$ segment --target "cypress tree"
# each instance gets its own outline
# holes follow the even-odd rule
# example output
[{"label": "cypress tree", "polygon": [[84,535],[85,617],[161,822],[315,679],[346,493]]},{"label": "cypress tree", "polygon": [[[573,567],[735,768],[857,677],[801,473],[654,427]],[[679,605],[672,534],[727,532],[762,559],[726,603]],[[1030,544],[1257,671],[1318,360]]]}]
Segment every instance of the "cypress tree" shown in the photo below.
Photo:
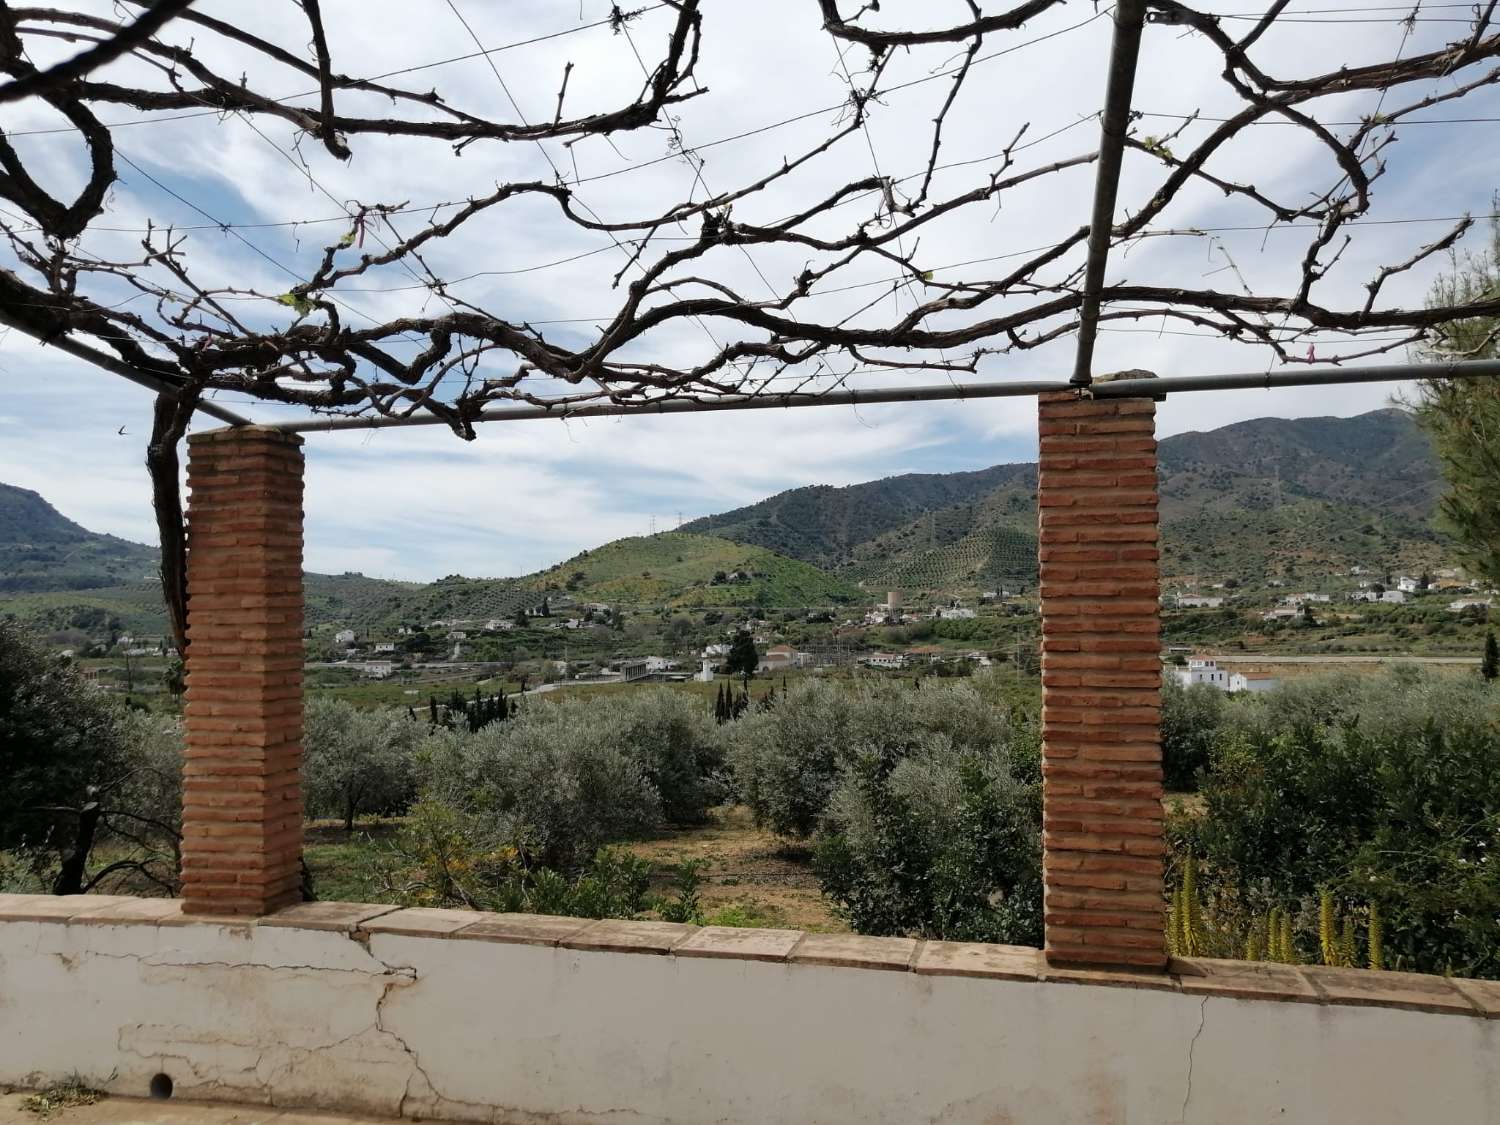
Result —
[{"label": "cypress tree", "polygon": [[1500,674],[1500,647],[1497,643],[1495,632],[1491,629],[1487,632],[1481,666],[1481,673],[1486,682],[1494,681]]}]

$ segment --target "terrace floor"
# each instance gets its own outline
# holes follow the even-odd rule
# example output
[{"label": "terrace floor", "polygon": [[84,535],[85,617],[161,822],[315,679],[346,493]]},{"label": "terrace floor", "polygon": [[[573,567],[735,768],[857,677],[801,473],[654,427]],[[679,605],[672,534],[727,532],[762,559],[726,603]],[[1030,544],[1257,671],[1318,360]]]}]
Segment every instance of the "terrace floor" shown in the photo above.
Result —
[{"label": "terrace floor", "polygon": [[25,1108],[26,1093],[0,1094],[0,1125],[39,1125],[44,1122],[59,1125],[390,1125],[391,1119],[315,1113],[266,1107],[244,1107],[183,1101],[144,1100],[106,1096],[91,1105],[72,1106],[40,1113]]}]

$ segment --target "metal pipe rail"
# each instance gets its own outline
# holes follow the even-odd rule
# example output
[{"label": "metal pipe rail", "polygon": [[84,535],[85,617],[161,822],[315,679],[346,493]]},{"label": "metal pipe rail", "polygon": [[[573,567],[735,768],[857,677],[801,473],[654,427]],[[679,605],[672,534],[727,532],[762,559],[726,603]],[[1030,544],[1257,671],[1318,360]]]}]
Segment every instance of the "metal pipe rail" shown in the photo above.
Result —
[{"label": "metal pipe rail", "polygon": [[[1060,380],[1042,380],[846,390],[821,394],[756,394],[713,399],[673,399],[637,404],[600,403],[554,407],[530,405],[489,408],[472,421],[476,422],[696,413],[724,411],[1023,397],[1058,391],[1075,391],[1081,396],[1106,397],[1158,396],[1199,391],[1319,386],[1396,381],[1425,378],[1500,378],[1500,359],[1443,363],[1371,365],[1203,376],[1120,378],[1097,381],[1085,388]],[[448,424],[446,420],[428,413],[409,416],[315,418],[271,425],[286,432],[329,432]]]}]

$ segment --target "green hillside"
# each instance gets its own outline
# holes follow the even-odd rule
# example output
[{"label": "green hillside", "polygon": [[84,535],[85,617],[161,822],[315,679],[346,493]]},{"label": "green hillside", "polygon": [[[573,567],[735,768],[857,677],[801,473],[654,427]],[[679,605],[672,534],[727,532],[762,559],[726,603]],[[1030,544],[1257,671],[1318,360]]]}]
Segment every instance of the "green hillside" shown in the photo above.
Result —
[{"label": "green hillside", "polygon": [[[1015,464],[953,474],[911,474],[840,488],[814,486],[790,490],[753,505],[689,524],[684,530],[611,542],[537,574],[517,579],[445,578],[432,583],[393,582],[355,574],[306,576],[307,623],[384,632],[404,623],[514,616],[551,592],[565,591],[577,599],[638,607],[758,606],[785,608],[863,603],[889,589],[962,595],[1003,587],[1029,589],[1036,581],[1036,465]],[[1164,579],[1237,580],[1242,584],[1344,571],[1354,565],[1420,574],[1452,560],[1451,548],[1432,520],[1443,479],[1426,437],[1403,411],[1381,410],[1352,418],[1260,419],[1165,439],[1159,443]],[[49,631],[160,633],[163,629],[154,549],[88,531],[59,514],[36,493],[0,485],[0,610]]]},{"label": "green hillside", "polygon": [[87,589],[156,580],[157,554],[154,549],[111,536],[92,533],[63,516],[35,492],[0,484],[0,593]]},{"label": "green hillside", "polygon": [[541,592],[562,590],[579,600],[639,606],[704,607],[736,605],[760,605],[772,607],[804,607],[856,601],[863,597],[856,587],[809,564],[784,557],[764,548],[682,531],[616,540],[521,581],[530,589]]},{"label": "green hillside", "polygon": [[[1432,522],[1443,481],[1427,437],[1403,411],[1382,410],[1351,418],[1261,419],[1162,439],[1159,446],[1164,576],[1217,576],[1252,583],[1273,576],[1343,571],[1355,564],[1418,571],[1452,559],[1447,540]],[[754,545],[778,544],[792,556],[815,562],[831,559],[834,572],[877,590],[884,587],[960,594],[1007,585],[1035,583],[1036,465],[1018,464],[944,477],[912,474],[839,489],[798,488],[690,527],[711,523],[718,534]],[[802,521],[835,520],[834,531],[815,535]]]}]

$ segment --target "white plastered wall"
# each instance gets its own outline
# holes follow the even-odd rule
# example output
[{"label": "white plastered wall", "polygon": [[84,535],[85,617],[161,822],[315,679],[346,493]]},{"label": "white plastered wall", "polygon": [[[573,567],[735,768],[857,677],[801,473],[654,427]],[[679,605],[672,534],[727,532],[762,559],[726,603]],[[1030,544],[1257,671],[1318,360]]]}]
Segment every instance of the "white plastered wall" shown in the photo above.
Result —
[{"label": "white plastered wall", "polygon": [[206,924],[163,926],[6,922],[0,925],[0,1083],[31,1085],[76,1073],[119,1094],[144,1094],[153,1074],[169,1074],[179,1096],[494,1122],[633,1125],[819,1125],[1073,1123],[1244,1125],[1349,1123],[1500,1123],[1500,1061],[1495,1020],[1378,1008],[1196,997],[1152,989],[927,976],[870,969],[570,950],[493,942],[374,934],[366,945],[338,932]]}]

